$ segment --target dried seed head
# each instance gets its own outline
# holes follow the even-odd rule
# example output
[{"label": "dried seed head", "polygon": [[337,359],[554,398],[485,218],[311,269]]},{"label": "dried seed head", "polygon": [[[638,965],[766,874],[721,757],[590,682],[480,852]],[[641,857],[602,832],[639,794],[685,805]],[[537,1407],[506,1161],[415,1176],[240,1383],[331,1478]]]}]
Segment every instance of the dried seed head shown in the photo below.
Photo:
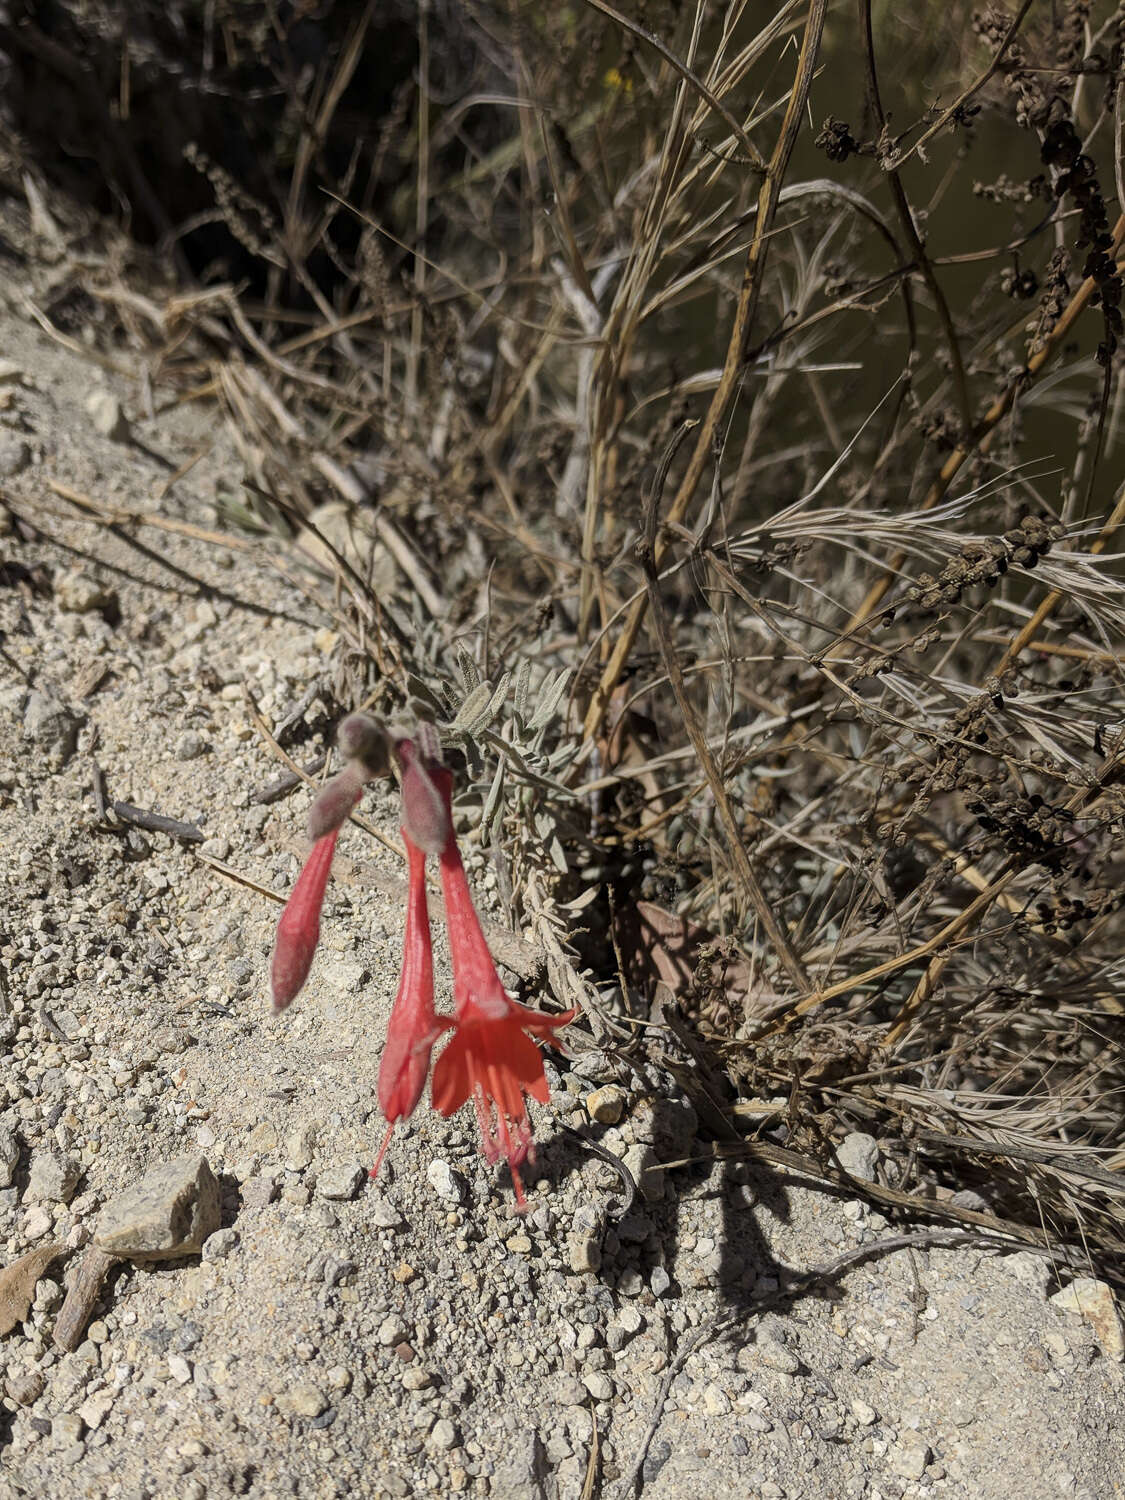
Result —
[{"label": "dried seed head", "polygon": [[390,768],[389,740],[383,725],[370,715],[363,713],[353,713],[343,720],[337,729],[337,743],[341,753],[347,760],[358,762],[366,774],[365,779],[387,775]]}]

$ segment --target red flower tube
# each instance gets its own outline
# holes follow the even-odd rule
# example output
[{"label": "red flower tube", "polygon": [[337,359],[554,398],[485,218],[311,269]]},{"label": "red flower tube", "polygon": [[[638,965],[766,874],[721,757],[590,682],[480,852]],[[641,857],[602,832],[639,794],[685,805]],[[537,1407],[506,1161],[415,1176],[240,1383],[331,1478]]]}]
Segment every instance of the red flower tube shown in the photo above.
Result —
[{"label": "red flower tube", "polygon": [[400,983],[388,1024],[386,1040],[379,1069],[377,1095],[380,1108],[389,1126],[369,1176],[376,1177],[397,1120],[411,1116],[425,1087],[433,1044],[453,1021],[435,1016],[434,1003],[432,944],[425,885],[425,854],[402,828],[408,859],[408,893]]},{"label": "red flower tube", "polygon": [[[432,1087],[433,1107],[448,1118],[471,1098],[476,1111],[484,1155],[491,1164],[506,1158],[511,1171],[518,1212],[527,1208],[518,1168],[526,1159],[534,1160],[531,1128],[525,1099],[547,1103],[550,1095],[540,1051],[532,1037],[548,1040],[577,1013],[573,1010],[556,1017],[533,1011],[510,999],[499,978],[473,904],[462,860],[453,835],[450,811],[450,832],[440,860],[454,979],[455,1033],[435,1064]],[[448,813],[451,803],[450,772],[439,768],[429,773],[442,795]]]}]

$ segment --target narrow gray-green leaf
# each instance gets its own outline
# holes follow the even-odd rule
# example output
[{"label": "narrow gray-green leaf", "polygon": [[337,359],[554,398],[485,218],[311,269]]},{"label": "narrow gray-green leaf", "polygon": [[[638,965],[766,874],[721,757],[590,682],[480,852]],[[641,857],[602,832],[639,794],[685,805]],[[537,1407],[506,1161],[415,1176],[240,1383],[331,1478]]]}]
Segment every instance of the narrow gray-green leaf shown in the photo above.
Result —
[{"label": "narrow gray-green leaf", "polygon": [[457,664],[465,685],[466,691],[471,694],[482,681],[481,674],[474,660],[465,648],[460,643],[457,647]]},{"label": "narrow gray-green leaf", "polygon": [[538,699],[534,712],[529,722],[529,728],[533,730],[543,727],[556,712],[566,691],[570,676],[569,669],[562,669],[554,681],[549,684]]},{"label": "narrow gray-green leaf", "polygon": [[521,661],[517,670],[513,695],[513,702],[516,715],[522,721],[526,721],[528,710],[528,698],[531,668],[530,660],[525,658]]},{"label": "narrow gray-green leaf", "polygon": [[506,697],[511,680],[511,672],[505,672],[493,694],[488,706],[488,720],[491,721],[499,711]]},{"label": "narrow gray-green leaf", "polygon": [[505,771],[505,763],[501,760],[498,764],[496,772],[483,809],[481,822],[486,826],[490,826],[493,815],[500,803]]},{"label": "narrow gray-green leaf", "polygon": [[488,716],[487,710],[492,696],[492,689],[488,683],[478,681],[477,685],[471,690],[461,705],[455,717],[447,727],[452,732],[464,733],[471,732],[473,726],[483,717],[486,723]]},{"label": "narrow gray-green leaf", "polygon": [[406,679],[406,685],[410,697],[418,699],[429,708],[444,717],[447,710],[446,705],[439,700],[427,684],[416,675],[408,673]]},{"label": "narrow gray-green leaf", "polygon": [[550,841],[549,852],[556,867],[564,876],[569,872],[564,851],[558,837],[554,836]]}]

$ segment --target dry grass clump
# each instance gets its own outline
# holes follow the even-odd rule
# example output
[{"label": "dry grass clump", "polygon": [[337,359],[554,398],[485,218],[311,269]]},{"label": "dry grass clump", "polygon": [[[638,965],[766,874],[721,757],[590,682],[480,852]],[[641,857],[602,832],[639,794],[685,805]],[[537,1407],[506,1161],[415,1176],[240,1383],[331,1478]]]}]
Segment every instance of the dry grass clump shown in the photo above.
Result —
[{"label": "dry grass clump", "polygon": [[[160,391],[218,399],[244,454],[243,485],[216,500],[222,522],[271,528],[297,543],[303,582],[339,620],[339,698],[433,718],[467,758],[470,810],[514,924],[534,934],[561,1004],[580,999],[600,1043],[670,1064],[732,1150],[766,1130],[831,1171],[829,1145],[845,1129],[871,1129],[889,1145],[883,1198],[1073,1246],[1111,1274],[1125,1267],[1121,834],[1125,825],[1120,348],[1122,15],[1112,4],[963,8],[782,3],[760,28],[749,5],[647,4],[634,16],[592,1],[419,9],[409,76],[338,172],[337,113],[355,120],[352,80],[379,37],[373,10],[307,70],[275,68],[295,124],[288,180],[260,204],[197,152],[252,289],[196,263],[196,284],[162,300],[125,299]],[[989,1212],[946,1203],[967,1184],[980,1188]],[[92,274],[89,294],[112,303],[116,287]]]}]

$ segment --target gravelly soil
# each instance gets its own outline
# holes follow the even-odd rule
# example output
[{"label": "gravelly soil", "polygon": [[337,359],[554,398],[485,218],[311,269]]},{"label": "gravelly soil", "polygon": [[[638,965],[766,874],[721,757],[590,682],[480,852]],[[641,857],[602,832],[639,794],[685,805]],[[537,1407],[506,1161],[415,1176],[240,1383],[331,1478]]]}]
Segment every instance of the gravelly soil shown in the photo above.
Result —
[{"label": "gravelly soil", "polygon": [[[53,1239],[81,1247],[101,1205],[156,1162],[201,1152],[223,1183],[223,1226],[198,1259],[116,1271],[81,1347],[65,1356],[51,1346],[65,1264],[40,1281],[31,1314],[0,1342],[0,1497],[404,1496],[419,1493],[578,1500],[593,1462],[594,1493],[619,1494],[650,1421],[660,1416],[640,1478],[648,1500],[742,1497],[1109,1497],[1123,1494],[1122,1371],[1082,1320],[1048,1303],[1050,1266],[1034,1258],[935,1248],[877,1255],[779,1312],[753,1313],[781,1277],[893,1232],[877,1214],[798,1180],[709,1162],[652,1175],[625,1214],[620,1175],[557,1126],[586,1119],[582,1102],[613,1070],[596,1052],[550,1071],[556,1099],[536,1120],[541,1149],[527,1218],[510,1217],[508,1188],[478,1157],[472,1120],[423,1112],[395,1138],[378,1184],[363,1175],[382,1134],[373,1096],[380,1038],[397,980],[401,904],[361,880],[355,860],[399,878],[392,854],[350,829],[311,985],[282,1019],[267,1016],[266,967],[278,905],[219,872],[216,860],[271,891],[286,893],[296,873],[306,793],[263,807],[251,795],[277,772],[247,713],[245,682],[272,723],[325,671],[330,624],[261,560],[155,530],[90,523],[48,487],[51,480],[126,511],[149,511],[169,474],[212,438],[215,445],[159,505],[162,514],[211,525],[216,485],[239,471],[211,408],[187,406],[145,421],[133,387],[58,345],[10,308],[0,322],[0,481],[19,520],[0,539],[0,959],[8,998],[0,1024],[0,1134],[13,1140],[12,1184],[0,1190],[0,1262]],[[622,1120],[594,1131],[615,1155],[638,1143],[666,1162],[692,1152],[696,1121],[674,1098],[645,1097],[626,1075]],[[207,842],[99,831],[92,791],[95,758],[113,798],[198,824]],[[123,400],[135,442],[99,434],[86,402],[102,386]],[[393,798],[373,788],[364,809],[389,834],[397,823]],[[13,306],[48,273],[31,266],[7,288]],[[708,1340],[702,1331],[742,1310],[733,1334]]]}]

